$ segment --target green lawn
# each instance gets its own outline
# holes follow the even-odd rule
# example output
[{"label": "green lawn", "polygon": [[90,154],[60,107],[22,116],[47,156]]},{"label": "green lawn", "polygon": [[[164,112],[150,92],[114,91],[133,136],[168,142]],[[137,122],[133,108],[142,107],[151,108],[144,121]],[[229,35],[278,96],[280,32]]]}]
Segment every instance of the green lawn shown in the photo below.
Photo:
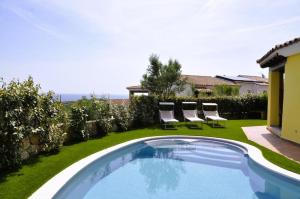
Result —
[{"label": "green lawn", "polygon": [[18,198],[16,199],[26,198],[43,184],[57,173],[73,163],[93,153],[106,148],[132,139],[150,136],[171,135],[196,135],[218,137],[242,141],[256,146],[261,149],[265,157],[270,161],[286,169],[300,174],[300,164],[299,164],[271,151],[252,142],[247,140],[246,136],[241,129],[242,126],[248,126],[265,125],[266,121],[264,120],[233,120],[226,123],[226,128],[211,128],[210,126],[204,125],[203,130],[195,129],[189,129],[183,124],[180,125],[177,130],[162,130],[159,128],[147,128],[129,131],[125,133],[112,133],[105,137],[69,146],[64,146],[58,154],[48,156],[42,155],[29,164],[23,166],[19,171],[2,174],[0,178],[0,199],[9,198]]}]

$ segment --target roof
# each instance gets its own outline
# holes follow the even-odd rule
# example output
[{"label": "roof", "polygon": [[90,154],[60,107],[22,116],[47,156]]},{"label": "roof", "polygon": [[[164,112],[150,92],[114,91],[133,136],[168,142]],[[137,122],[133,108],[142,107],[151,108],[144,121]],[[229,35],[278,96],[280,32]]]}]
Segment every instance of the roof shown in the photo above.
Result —
[{"label": "roof", "polygon": [[290,55],[299,53],[300,51],[299,47],[298,47],[294,49],[290,49],[287,51],[283,52],[284,49],[292,47],[292,46],[297,44],[298,45],[300,41],[300,37],[298,37],[283,43],[275,45],[272,49],[267,52],[267,53],[257,60],[257,64],[258,62],[263,68],[263,65],[264,63],[272,58],[279,56],[283,56],[285,57],[290,56]]},{"label": "roof", "polygon": [[256,83],[268,83],[268,79],[266,78],[264,78],[260,76],[243,75],[234,76],[218,75],[215,77],[220,78],[237,83],[241,82]]},{"label": "roof", "polygon": [[210,76],[206,76],[192,75],[182,75],[182,78],[185,78],[188,83],[193,84],[197,87],[221,85],[235,85],[235,84],[229,81],[228,81],[214,77]]},{"label": "roof", "polygon": [[[195,85],[196,89],[203,87],[209,86],[222,85],[230,85],[232,86],[237,84],[232,83],[232,82],[221,79],[215,77],[209,76],[190,75],[182,75],[181,78],[186,80],[189,83]],[[140,84],[135,86],[131,86],[127,87],[127,90],[135,92],[148,92],[147,89],[143,89]]]},{"label": "roof", "polygon": [[130,86],[126,88],[127,90],[137,92],[148,92],[147,89],[144,89],[140,86],[142,85],[138,85],[134,86]]},{"label": "roof", "polygon": [[246,75],[238,75],[238,77],[242,77],[254,80],[257,82],[261,82],[268,83],[268,79],[260,76],[256,76]]},{"label": "roof", "polygon": [[218,78],[224,79],[229,81],[238,82],[255,82],[255,80],[244,77],[236,76],[232,76],[220,75],[215,76]]},{"label": "roof", "polygon": [[110,99],[111,104],[116,105],[128,105],[129,103],[129,99]]}]

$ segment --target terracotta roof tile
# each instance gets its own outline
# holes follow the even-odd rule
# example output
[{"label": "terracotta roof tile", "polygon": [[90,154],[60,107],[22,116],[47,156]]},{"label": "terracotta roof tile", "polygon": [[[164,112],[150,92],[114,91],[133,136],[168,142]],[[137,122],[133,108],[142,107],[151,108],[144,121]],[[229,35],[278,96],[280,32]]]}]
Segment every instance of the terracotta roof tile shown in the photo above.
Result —
[{"label": "terracotta roof tile", "polygon": [[[186,80],[189,83],[195,85],[196,88],[202,88],[207,86],[224,85],[232,85],[230,86],[237,85],[231,82],[218,78],[210,76],[189,75],[182,75],[182,77],[181,78]],[[130,91],[143,92],[147,92],[147,90],[143,89],[142,88],[140,85],[135,85],[137,86],[130,86],[126,88]]]},{"label": "terracotta roof tile", "polygon": [[130,86],[126,88],[126,89],[130,91],[143,92],[147,92],[147,90],[142,88],[141,85],[138,85],[134,86]]},{"label": "terracotta roof tile", "polygon": [[182,78],[186,78],[186,80],[187,82],[195,85],[196,87],[207,86],[224,85],[235,85],[235,84],[229,81],[223,80],[219,78],[208,76],[190,75],[182,75]]},{"label": "terracotta roof tile", "polygon": [[296,37],[298,38],[295,38],[286,42],[285,42],[281,44],[276,45],[263,56],[259,59],[258,58],[257,63],[260,63],[274,52],[275,52],[275,51],[280,49],[291,45],[300,41],[300,37]]},{"label": "terracotta roof tile", "polygon": [[111,104],[116,105],[128,105],[129,103],[129,99],[112,99],[110,100]]}]

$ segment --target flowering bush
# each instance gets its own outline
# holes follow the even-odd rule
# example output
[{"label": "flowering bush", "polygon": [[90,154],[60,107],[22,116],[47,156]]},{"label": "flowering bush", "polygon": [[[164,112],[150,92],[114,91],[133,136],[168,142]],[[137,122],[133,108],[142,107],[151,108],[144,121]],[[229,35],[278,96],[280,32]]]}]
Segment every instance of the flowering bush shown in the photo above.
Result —
[{"label": "flowering bush", "polygon": [[[39,140],[40,150],[44,152],[50,152],[48,151],[58,150],[61,145],[63,144],[64,138],[66,134],[61,127],[64,124],[60,123],[65,119],[66,116],[62,110],[62,105],[61,103],[56,101],[54,97],[54,93],[50,92],[49,93],[40,95],[39,98],[39,108],[35,109],[40,111],[36,112],[38,113],[40,120],[37,126],[40,126],[36,129],[38,129],[35,133],[39,132]],[[38,120],[38,116],[34,119]]]},{"label": "flowering bush", "polygon": [[113,115],[114,119],[119,131],[127,131],[129,128],[132,122],[132,115],[130,111],[129,107],[128,107],[124,105],[116,105],[114,106],[113,107]]},{"label": "flowering bush", "polygon": [[87,131],[86,130],[86,122],[88,117],[86,107],[84,106],[78,106],[76,105],[71,108],[70,123],[70,133],[69,137],[70,141],[80,141],[87,140],[89,137],[89,135]]},{"label": "flowering bush", "polygon": [[112,112],[110,104],[105,100],[94,100],[94,105],[93,105],[95,109],[95,117],[97,121],[98,130],[98,134],[99,136],[103,136],[105,135],[112,130],[113,122]]},{"label": "flowering bush", "polygon": [[23,140],[36,136],[38,140],[39,147],[39,151],[48,152],[59,149],[64,139],[64,132],[59,127],[61,108],[61,104],[55,100],[54,94],[50,92],[46,94],[39,94],[40,90],[40,86],[34,84],[33,79],[30,77],[23,82],[16,81],[12,81],[8,84],[2,82],[0,90],[0,168],[12,168],[20,166],[22,162],[22,156],[21,158],[22,149],[21,149]]}]

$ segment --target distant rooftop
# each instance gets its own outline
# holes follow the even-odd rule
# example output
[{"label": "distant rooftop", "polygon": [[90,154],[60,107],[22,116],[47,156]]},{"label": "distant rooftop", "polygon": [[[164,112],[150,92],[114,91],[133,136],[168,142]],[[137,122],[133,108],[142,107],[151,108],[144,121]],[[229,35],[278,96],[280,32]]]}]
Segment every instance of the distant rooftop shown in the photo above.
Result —
[{"label": "distant rooftop", "polygon": [[[253,82],[262,85],[268,84],[268,80],[269,79],[258,76],[245,75],[233,76],[227,76],[225,75],[221,76],[217,75],[216,77],[209,76],[191,75],[182,75],[181,79],[186,79],[187,83],[195,85],[196,89],[205,89],[208,87],[212,87],[218,85],[226,85],[233,86],[238,85],[239,82]],[[134,92],[147,92],[147,90],[142,88],[139,84],[135,86],[131,86],[127,87],[128,90]],[[209,90],[210,89],[206,90],[209,91]]]},{"label": "distant rooftop", "polygon": [[268,83],[268,79],[258,76],[242,75],[234,76],[218,75],[215,77],[219,78],[234,82],[236,83],[241,82],[249,82],[264,83]]},{"label": "distant rooftop", "polygon": [[135,92],[147,92],[147,90],[142,88],[141,85],[137,85],[135,86],[131,86],[127,87],[127,90]]},{"label": "distant rooftop", "polygon": [[230,76],[222,75],[218,75],[215,77],[225,79],[231,81],[235,81],[250,82],[255,82],[255,80],[243,77],[237,76]]},{"label": "distant rooftop", "polygon": [[192,75],[182,75],[182,78],[185,78],[187,82],[193,84],[197,87],[213,86],[218,85],[235,85],[235,84],[229,81],[228,81],[214,77],[210,76],[206,76]]},{"label": "distant rooftop", "polygon": [[[186,80],[189,83],[195,85],[196,88],[204,88],[207,86],[224,85],[231,85],[231,86],[235,85],[235,84],[229,81],[210,76],[191,75],[182,75],[181,78]],[[135,85],[137,86],[131,86],[127,87],[127,90],[134,92],[147,92],[147,90],[142,88],[140,85]]]},{"label": "distant rooftop", "polygon": [[254,80],[258,82],[267,83],[268,83],[268,78],[263,77],[261,76],[257,76],[243,75],[238,75],[238,77],[242,77]]}]

